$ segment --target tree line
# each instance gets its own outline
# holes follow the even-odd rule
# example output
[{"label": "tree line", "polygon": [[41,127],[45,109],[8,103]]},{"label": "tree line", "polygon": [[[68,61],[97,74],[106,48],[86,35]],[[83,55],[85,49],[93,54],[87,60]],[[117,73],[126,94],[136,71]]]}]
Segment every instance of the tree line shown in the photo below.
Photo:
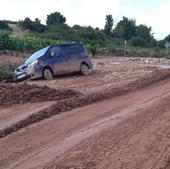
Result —
[{"label": "tree line", "polygon": [[[18,26],[20,26],[23,30],[27,30],[27,36],[22,38],[12,37],[6,33],[2,32],[0,34],[0,50],[7,49],[21,51],[30,51],[36,50],[47,45],[65,42],[71,43],[72,42],[76,42],[85,44],[94,54],[96,49],[97,48],[123,47],[125,40],[130,46],[137,47],[164,47],[164,43],[170,40],[170,35],[166,37],[161,41],[157,41],[154,37],[152,32],[152,28],[142,24],[137,26],[135,19],[131,19],[124,16],[117,24],[114,23],[114,19],[112,15],[106,15],[105,21],[105,25],[103,29],[95,28],[89,26],[85,26],[75,25],[71,27],[66,23],[66,18],[60,12],[55,12],[47,15],[46,24],[42,24],[40,20],[36,17],[34,21],[27,17],[22,21],[17,22]],[[10,31],[8,24],[9,21],[0,21],[0,30],[6,29]]]}]

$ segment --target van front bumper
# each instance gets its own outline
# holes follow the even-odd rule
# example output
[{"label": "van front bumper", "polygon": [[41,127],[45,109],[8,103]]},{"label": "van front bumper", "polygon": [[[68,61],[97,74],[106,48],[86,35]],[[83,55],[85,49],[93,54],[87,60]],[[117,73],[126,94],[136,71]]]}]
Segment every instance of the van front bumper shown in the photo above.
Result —
[{"label": "van front bumper", "polygon": [[14,80],[19,81],[28,80],[26,79],[31,79],[42,78],[42,73],[38,71],[26,71],[26,70],[22,72],[15,72],[14,76]]},{"label": "van front bumper", "polygon": [[25,80],[30,79],[30,75],[29,75],[26,73],[16,74],[15,72],[14,76],[14,80],[17,81],[21,81]]}]

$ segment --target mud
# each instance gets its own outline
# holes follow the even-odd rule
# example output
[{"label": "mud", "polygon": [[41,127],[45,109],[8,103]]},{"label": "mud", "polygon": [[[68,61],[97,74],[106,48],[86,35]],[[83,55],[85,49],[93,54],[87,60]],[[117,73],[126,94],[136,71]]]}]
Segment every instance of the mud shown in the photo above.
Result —
[{"label": "mud", "polygon": [[73,168],[78,169],[149,169],[168,169],[168,164],[170,152],[168,146],[170,142],[170,117],[169,108],[170,80],[167,79],[163,81],[127,94],[97,103],[72,110],[52,117],[26,127],[5,137],[0,139],[0,168],[17,169],[42,169],[46,168],[55,169],[69,169]]},{"label": "mud", "polygon": [[166,97],[158,102],[145,108],[146,109],[138,110],[137,114],[132,117],[129,117],[122,122],[114,126],[114,124],[103,131],[104,132],[97,133],[89,138],[81,142],[69,150],[59,157],[58,157],[45,167],[43,169],[65,169],[69,168],[80,169],[130,169],[169,169],[170,149],[170,137],[169,139],[170,129],[169,121],[170,119],[169,112],[170,104],[169,106],[170,97]]},{"label": "mud", "polygon": [[[64,98],[67,98],[67,100],[62,100],[62,95],[59,95],[60,100],[55,104],[54,104],[48,108],[31,115],[24,119],[14,124],[13,125],[2,130],[0,130],[0,137],[4,137],[10,134],[11,133],[16,131],[33,123],[35,123],[47,118],[48,118],[54,115],[74,109],[80,107],[91,104],[108,99],[118,96],[123,95],[136,90],[150,85],[156,82],[158,82],[168,78],[170,78],[170,70],[162,70],[156,69],[155,71],[151,73],[144,77],[134,81],[126,85],[122,85],[115,88],[116,87],[110,87],[102,91],[86,95],[80,95],[77,97],[75,97],[75,92],[69,100],[64,94]],[[45,99],[44,97],[40,97],[40,99],[44,98]],[[35,102],[36,98],[35,100],[31,100]],[[28,85],[28,87],[32,87],[30,86]],[[70,94],[66,96],[70,96]],[[56,99],[56,95],[54,98]],[[52,90],[54,89],[49,89]],[[47,90],[42,90],[45,91]],[[66,93],[67,94],[70,92]]]},{"label": "mud", "polygon": [[62,89],[58,90],[56,89],[52,89],[46,86],[41,86],[24,84],[20,84],[4,83],[0,83],[0,105],[7,106],[8,106],[16,104],[21,104],[31,102],[53,101],[56,101],[73,98],[80,96],[81,94],[80,92],[70,89]]}]

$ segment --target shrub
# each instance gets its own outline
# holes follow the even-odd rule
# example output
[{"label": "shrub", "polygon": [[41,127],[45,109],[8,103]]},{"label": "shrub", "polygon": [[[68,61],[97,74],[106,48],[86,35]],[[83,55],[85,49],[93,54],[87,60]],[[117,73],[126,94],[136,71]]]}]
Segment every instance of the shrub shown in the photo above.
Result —
[{"label": "shrub", "polygon": [[92,56],[95,56],[97,53],[98,55],[99,45],[91,44],[86,44],[85,46],[88,52],[92,54]]}]

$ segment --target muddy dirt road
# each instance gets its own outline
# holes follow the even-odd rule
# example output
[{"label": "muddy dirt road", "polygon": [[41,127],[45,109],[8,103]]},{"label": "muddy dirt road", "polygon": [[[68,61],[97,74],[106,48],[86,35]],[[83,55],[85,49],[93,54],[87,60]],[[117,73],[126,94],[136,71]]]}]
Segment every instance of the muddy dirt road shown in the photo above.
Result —
[{"label": "muddy dirt road", "polygon": [[170,169],[170,80],[167,79],[127,94],[125,95],[119,96],[90,105],[74,109],[41,121],[20,129],[20,130],[0,139],[0,168],[5,169],[89,169]]},{"label": "muddy dirt road", "polygon": [[80,76],[79,74],[57,77],[50,81],[39,80],[16,83],[0,83],[0,169],[102,169],[170,169],[170,72],[169,67],[162,67],[159,65],[148,62],[146,64],[132,60],[121,64],[114,58],[102,58],[100,59],[93,59],[94,71],[88,76]]}]

